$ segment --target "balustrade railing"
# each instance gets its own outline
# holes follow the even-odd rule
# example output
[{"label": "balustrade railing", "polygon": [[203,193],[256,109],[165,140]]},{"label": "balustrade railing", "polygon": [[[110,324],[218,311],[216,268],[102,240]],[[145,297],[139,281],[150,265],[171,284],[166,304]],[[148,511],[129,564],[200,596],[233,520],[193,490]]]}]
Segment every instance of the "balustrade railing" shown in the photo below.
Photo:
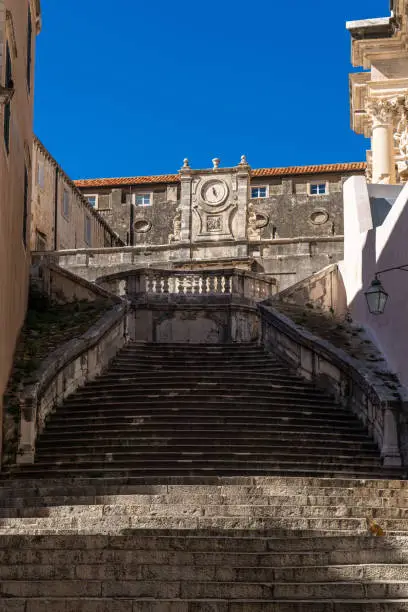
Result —
[{"label": "balustrade railing", "polygon": [[274,280],[261,278],[255,274],[242,270],[233,269],[223,270],[188,271],[143,269],[130,273],[123,273],[123,277],[127,276],[127,294],[131,297],[135,295],[158,296],[170,295],[187,297],[192,296],[198,297],[215,296],[237,296],[258,301],[266,299],[276,293],[276,284]]}]

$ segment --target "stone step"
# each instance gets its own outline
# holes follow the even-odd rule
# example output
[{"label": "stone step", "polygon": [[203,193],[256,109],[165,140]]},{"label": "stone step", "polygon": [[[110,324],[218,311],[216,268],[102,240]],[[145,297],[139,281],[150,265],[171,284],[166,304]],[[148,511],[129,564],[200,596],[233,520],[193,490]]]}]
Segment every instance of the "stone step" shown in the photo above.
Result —
[{"label": "stone step", "polygon": [[261,476],[236,476],[232,477],[203,475],[196,477],[168,478],[165,483],[140,483],[139,479],[134,480],[106,478],[83,478],[69,477],[64,479],[52,477],[39,480],[32,479],[28,484],[27,480],[16,477],[11,479],[9,475],[3,472],[0,476],[0,492],[13,490],[26,492],[28,485],[33,488],[44,487],[58,487],[63,491],[69,486],[91,488],[101,490],[111,486],[122,487],[128,492],[129,487],[134,487],[133,493],[143,494],[156,492],[163,493],[176,491],[190,494],[199,493],[213,494],[214,490],[225,492],[232,495],[256,491],[268,494],[285,494],[289,493],[302,494],[306,491],[310,494],[354,494],[358,491],[361,496],[374,493],[381,496],[408,493],[408,480],[383,478],[357,479],[342,476],[330,478],[325,477]]},{"label": "stone step", "polygon": [[[171,411],[189,411],[194,415],[207,414],[206,407],[212,409],[211,416],[215,416],[219,413],[221,417],[231,415],[231,409],[236,408],[235,415],[244,417],[252,403],[250,399],[244,400],[233,399],[229,401],[223,400],[218,402],[214,399],[207,402],[193,399],[173,397],[162,400],[159,396],[152,396],[142,401],[137,401],[131,397],[127,399],[106,399],[86,400],[78,398],[71,399],[61,410],[71,410],[80,411],[85,408],[96,410],[128,410],[127,414],[132,415],[133,411],[141,410],[150,411],[165,409],[166,413],[171,414]],[[323,413],[324,417],[329,417],[340,418],[345,416],[343,411],[325,401],[320,402],[313,400],[302,399],[295,401],[271,398],[267,401],[253,401],[254,408],[270,412],[272,416],[281,412],[289,414],[310,415]],[[360,424],[359,420],[354,415],[349,414],[349,421],[351,425]],[[59,410],[54,415],[60,414]]]},{"label": "stone step", "polygon": [[121,450],[97,453],[94,449],[83,449],[79,455],[75,448],[70,452],[63,451],[56,448],[53,452],[37,451],[35,459],[45,461],[57,456],[62,461],[96,461],[104,461],[113,459],[117,461],[131,461],[139,459],[157,461],[172,461],[186,459],[196,459],[206,461],[229,461],[236,456],[245,460],[270,462],[275,461],[284,456],[286,460],[295,459],[300,462],[307,461],[326,461],[330,464],[351,461],[361,465],[380,465],[380,461],[376,455],[339,454],[332,456],[317,451],[307,454],[303,449],[294,449],[295,452],[270,451],[261,453],[254,449],[250,451],[238,451],[220,452],[208,450],[204,451],[187,451],[181,452],[176,448],[171,451],[165,448],[159,451],[145,450],[136,447],[130,451]]},{"label": "stone step", "polygon": [[34,506],[0,508],[0,516],[5,519],[12,518],[40,518],[83,519],[102,520],[112,517],[121,521],[126,517],[137,517],[141,520],[148,518],[159,519],[176,518],[209,518],[220,519],[227,518],[250,519],[277,519],[282,520],[309,519],[357,519],[365,521],[368,515],[371,519],[378,520],[381,526],[385,525],[394,520],[408,521],[408,508],[390,507],[374,507],[358,505],[354,506],[306,505],[298,504],[294,506],[288,503],[280,505],[238,504],[225,503],[220,505],[215,504],[205,505],[198,503],[163,503],[158,501],[150,504],[145,503],[139,504],[128,502],[120,504],[99,504],[51,505],[46,507]]},{"label": "stone step", "polygon": [[[210,417],[206,419],[198,418],[191,421],[186,419],[167,416],[160,419],[161,417],[141,419],[131,416],[127,419],[122,419],[115,422],[92,422],[92,431],[99,434],[105,431],[110,432],[124,428],[128,430],[131,426],[137,428],[137,431],[145,433],[151,431],[154,436],[163,432],[168,434],[172,432],[179,433],[186,431],[190,433],[195,432],[222,433],[231,437],[234,433],[242,433],[242,427],[248,434],[252,432],[269,433],[275,432],[280,428],[284,430],[290,428],[293,433],[297,431],[306,432],[324,432],[335,429],[334,434],[359,434],[364,435],[364,430],[358,421],[351,423],[338,422],[334,419],[327,422],[305,418],[292,419],[288,417],[283,419],[271,416],[264,420],[255,418],[250,423],[245,417],[241,420],[238,415],[232,417],[218,418]],[[64,424],[64,434],[68,435],[84,429],[84,423],[72,421]],[[60,424],[50,419],[45,430],[50,434],[61,429]]]},{"label": "stone step", "polygon": [[150,419],[165,418],[201,419],[208,418],[230,418],[237,417],[241,419],[246,418],[250,423],[252,419],[266,419],[271,416],[281,419],[294,419],[307,417],[312,420],[319,419],[335,420],[337,422],[350,422],[350,415],[335,410],[330,412],[326,409],[322,408],[299,409],[294,406],[290,406],[283,408],[277,408],[273,404],[269,407],[259,408],[255,405],[250,409],[237,408],[233,405],[227,407],[223,406],[222,411],[215,405],[209,404],[207,409],[186,407],[174,408],[169,408],[165,406],[156,406],[147,410],[143,408],[130,409],[121,407],[111,408],[106,408],[102,405],[94,406],[88,404],[84,406],[74,405],[67,406],[52,415],[53,422],[79,419],[86,421],[90,419],[113,418],[124,418],[145,417]]},{"label": "stone step", "polygon": [[144,411],[132,413],[131,409],[124,414],[110,413],[106,414],[97,412],[88,415],[78,414],[73,415],[65,414],[56,415],[46,424],[50,431],[63,427],[68,431],[78,427],[98,429],[113,426],[115,429],[124,425],[142,427],[148,427],[157,426],[157,431],[166,426],[187,428],[190,424],[192,428],[217,426],[224,425],[226,429],[242,426],[253,428],[262,427],[270,428],[276,426],[292,424],[295,429],[302,427],[323,429],[327,427],[332,427],[341,431],[365,431],[358,421],[354,424],[350,424],[347,420],[339,418],[334,414],[322,424],[322,419],[317,415],[301,412],[297,414],[283,414],[272,412],[265,415],[255,414],[250,418],[237,412],[230,414],[212,414],[204,415],[176,409],[171,409],[162,414],[150,413],[147,407]]},{"label": "stone step", "polygon": [[[102,394],[118,391],[134,393],[157,392],[158,387],[163,394],[170,392],[205,392],[208,385],[215,387],[218,393],[231,395],[245,393],[259,393],[263,394],[268,393],[277,392],[294,394],[298,392],[305,393],[319,393],[322,397],[322,391],[313,385],[309,386],[301,381],[291,379],[287,380],[250,382],[252,381],[241,381],[227,382],[223,381],[214,383],[210,378],[206,381],[182,380],[181,379],[171,380],[167,379],[161,383],[159,388],[156,380],[147,382],[145,379],[135,380],[132,377],[124,381],[118,380],[113,383],[107,382],[104,376],[88,383],[85,387],[78,389],[77,393],[85,396],[94,394],[96,391]],[[332,397],[327,393],[328,398]]]},{"label": "stone step", "polygon": [[271,508],[282,507],[283,513],[287,512],[286,507],[290,507],[294,513],[294,506],[302,509],[298,512],[304,512],[304,508],[329,508],[333,514],[336,507],[339,514],[347,512],[352,516],[364,516],[377,519],[384,512],[389,513],[390,518],[398,518],[404,516],[408,507],[408,496],[383,497],[375,496],[366,497],[341,495],[326,496],[322,495],[277,495],[269,497],[265,495],[246,495],[227,497],[195,494],[187,495],[177,494],[148,495],[103,493],[92,495],[87,494],[86,490],[78,489],[75,495],[70,489],[59,492],[44,489],[41,493],[28,490],[24,497],[13,496],[12,492],[0,498],[0,508],[9,509],[23,509],[31,512],[35,509],[59,506],[71,506],[116,505],[119,509],[123,506],[143,506],[148,508],[160,504],[165,508],[183,503],[183,507],[190,508],[193,504],[203,508],[203,512],[214,513],[216,509],[222,514],[220,507],[226,507],[228,513],[233,508],[242,509],[248,513],[252,507],[259,511],[262,507]]},{"label": "stone step", "polygon": [[303,431],[293,431],[282,427],[271,432],[259,431],[245,431],[241,430],[235,431],[232,437],[230,432],[220,431],[214,429],[207,431],[202,429],[184,432],[179,431],[171,435],[167,430],[159,436],[157,432],[138,432],[123,428],[115,430],[110,430],[102,439],[98,433],[89,430],[85,433],[80,431],[70,434],[60,431],[53,431],[51,438],[47,428],[42,435],[39,442],[39,446],[43,444],[53,445],[57,442],[64,442],[70,444],[82,443],[91,444],[98,441],[104,443],[111,441],[117,444],[119,438],[124,445],[134,444],[136,440],[142,444],[164,443],[169,442],[176,445],[185,443],[190,444],[214,440],[214,445],[227,440],[226,444],[236,443],[242,440],[248,444],[267,444],[280,443],[285,440],[291,445],[303,442],[306,443],[323,444],[328,447],[333,443],[362,443],[367,442],[367,437],[363,432]]},{"label": "stone step", "polygon": [[[193,388],[182,388],[176,387],[167,389],[159,388],[155,385],[147,388],[136,384],[134,387],[124,389],[120,388],[107,390],[99,387],[95,387],[91,389],[87,387],[78,391],[75,395],[79,398],[92,401],[94,399],[105,399],[109,397],[130,397],[135,396],[148,397],[152,394],[161,398],[165,399],[171,394],[177,394],[178,397],[191,397],[203,399],[208,397],[208,392],[201,385]],[[221,389],[217,386],[217,398],[233,400],[242,398],[254,400],[262,399],[269,400],[279,397],[295,399],[307,397],[311,399],[320,400],[325,397],[317,390],[281,388],[283,387],[255,390],[242,390]],[[326,401],[331,398],[326,397]]]},{"label": "stone step", "polygon": [[0,549],[0,566],[4,569],[3,578],[8,567],[23,571],[25,566],[34,568],[41,566],[68,566],[75,571],[75,566],[101,566],[111,564],[124,567],[134,564],[146,567],[153,566],[164,568],[168,566],[181,566],[195,568],[207,567],[220,568],[262,568],[283,570],[290,567],[308,568],[322,567],[327,569],[342,566],[355,568],[362,566],[367,570],[370,566],[381,567],[391,564],[395,573],[399,567],[406,572],[408,559],[408,550],[366,549],[351,552],[346,550],[307,552],[223,552],[195,551],[192,547],[190,551],[168,550],[140,550],[132,548],[117,549],[113,548],[65,549],[67,548],[45,549],[35,546],[28,548]]},{"label": "stone step", "polygon": [[397,583],[408,582],[408,564],[370,564],[318,566],[253,567],[237,566],[220,567],[215,565],[180,565],[176,556],[175,564],[142,564],[134,555],[133,559],[128,557],[126,563],[119,562],[102,564],[77,564],[71,565],[63,561],[58,564],[42,564],[0,565],[0,582],[7,581],[67,580],[100,581],[104,582],[115,580],[121,583],[151,581],[176,581],[212,583],[232,582],[236,584],[247,583],[255,584],[264,583],[298,584],[323,583],[334,586],[340,581],[349,581],[354,584],[364,581]]},{"label": "stone step", "polygon": [[[154,467],[189,462],[193,463],[195,467],[232,465],[237,462],[242,462],[248,467],[252,465],[262,465],[266,466],[278,464],[282,465],[289,463],[299,462],[305,465],[341,465],[353,460],[352,456],[337,455],[332,457],[316,453],[307,454],[285,453],[270,454],[246,453],[203,453],[193,452],[180,454],[176,452],[172,453],[147,453],[135,452],[109,453],[97,455],[83,451],[79,454],[58,453],[57,457],[58,465],[74,464],[79,467],[92,468],[102,465],[106,468],[106,464],[121,465],[133,468],[144,465]],[[354,457],[355,464],[359,466],[370,466],[382,469],[380,460],[376,457],[360,455]],[[52,463],[55,456],[39,452],[36,455],[36,464],[40,466]]]},{"label": "stone step", "polygon": [[366,581],[357,582],[347,581],[306,583],[298,582],[275,582],[271,584],[261,584],[250,582],[226,582],[167,580],[78,580],[41,580],[35,581],[1,580],[0,591],[6,600],[11,598],[44,597],[120,597],[125,598],[142,597],[174,599],[204,599],[211,598],[228,600],[235,599],[260,600],[290,600],[325,599],[331,601],[335,598],[350,599],[361,599],[408,598],[408,582],[404,581],[393,582],[389,581],[374,582]]},{"label": "stone step", "polygon": [[260,364],[269,365],[273,367],[277,366],[280,368],[284,367],[282,362],[265,354],[253,353],[247,353],[237,356],[233,354],[208,355],[204,354],[198,355],[190,355],[186,354],[168,357],[162,354],[152,354],[146,355],[142,353],[136,354],[123,353],[113,359],[112,364],[131,364],[137,366],[146,365],[147,360],[150,365],[157,365],[166,367],[170,364],[175,367],[198,367],[202,365],[209,366],[212,364],[216,367],[220,366],[225,367],[233,366],[232,367],[249,364]]},{"label": "stone step", "polygon": [[68,479],[53,484],[48,480],[30,481],[13,481],[21,486],[5,486],[0,489],[0,501],[6,506],[27,500],[26,506],[30,499],[36,500],[42,505],[59,505],[58,500],[62,497],[62,503],[70,505],[81,504],[103,504],[115,503],[119,505],[130,503],[144,504],[159,503],[165,504],[178,503],[193,503],[207,506],[227,504],[262,505],[327,505],[335,506],[342,505],[365,507],[406,507],[408,498],[405,489],[380,489],[359,487],[351,488],[331,488],[323,487],[287,488],[272,490],[260,487],[201,486],[191,485],[147,485],[117,484],[113,479],[86,479],[72,482]]},{"label": "stone step", "polygon": [[50,598],[34,597],[29,599],[16,597],[4,601],[2,610],[8,612],[72,612],[220,612],[274,612],[408,612],[408,599],[402,599],[393,600],[387,599],[339,599],[306,601],[302,600],[264,600],[258,603],[252,599],[241,599],[229,600],[224,598],[198,599],[186,598],[180,599],[152,598],[130,598],[88,597]]},{"label": "stone step", "polygon": [[[198,370],[194,372],[177,370],[162,372],[158,371],[154,373],[154,381],[155,385],[188,384],[188,385],[205,384],[223,385],[237,384],[237,377],[228,370],[222,371],[205,372]],[[288,373],[276,374],[269,372],[254,371],[249,373],[241,372],[239,379],[244,384],[256,385],[283,384],[291,383],[301,385],[305,388],[305,381],[297,376]],[[146,373],[136,371],[122,374],[113,372],[109,370],[100,377],[91,382],[87,383],[87,387],[103,385],[111,386],[117,384],[151,384],[151,379],[147,380]],[[310,388],[316,388],[311,382]]]},{"label": "stone step", "polygon": [[[192,439],[191,443],[186,443],[180,440],[159,439],[153,442],[149,439],[148,444],[132,439],[121,439],[119,443],[116,437],[111,440],[106,438],[93,440],[92,446],[87,447],[87,453],[123,452],[129,447],[140,452],[163,451],[184,453],[185,452],[216,452],[217,447],[226,452],[254,452],[254,443],[246,439],[237,439],[230,441],[215,438],[199,439]],[[292,444],[289,449],[291,453],[312,452],[316,451],[329,455],[337,455],[353,453],[378,456],[378,449],[372,441],[356,442],[337,439],[323,445],[306,439],[296,441],[296,445],[293,445],[293,438],[279,438],[279,440],[268,440],[261,443],[256,437],[256,449],[259,453],[278,452],[288,451],[288,445]],[[37,445],[37,451],[43,455],[48,454],[53,454],[60,451],[69,453],[78,451],[78,446],[83,447],[83,438],[71,440],[67,443],[58,442],[55,446],[52,441],[41,438]]]},{"label": "stone step", "polygon": [[110,477],[121,478],[135,482],[160,484],[166,482],[170,479],[199,479],[208,474],[213,474],[214,478],[236,476],[267,476],[280,475],[297,477],[302,476],[334,478],[339,477],[376,479],[391,478],[398,478],[400,473],[399,469],[370,468],[366,466],[322,465],[313,464],[301,466],[297,463],[283,465],[279,464],[268,466],[247,465],[238,463],[234,465],[218,467],[208,466],[201,468],[190,465],[177,464],[173,466],[157,467],[138,467],[133,469],[126,467],[115,466],[111,463],[105,466],[100,464],[95,469],[80,467],[73,464],[44,464],[40,466],[26,467],[19,466],[15,468],[15,475],[21,478],[47,478],[51,474],[55,477],[75,477],[79,476],[90,477]]},{"label": "stone step", "polygon": [[387,599],[339,599],[306,601],[302,600],[265,600],[258,602],[251,599],[228,600],[224,598],[198,599],[187,598],[179,599],[156,598],[153,602],[151,598],[141,598],[77,597],[57,598],[46,598],[38,597],[26,599],[26,598],[12,598],[4,601],[4,612],[65,612],[69,611],[80,612],[266,612],[321,612],[408,612],[408,599],[393,600]]},{"label": "stone step", "polygon": [[166,551],[177,554],[181,551],[200,553],[204,552],[219,553],[275,553],[281,556],[290,553],[329,553],[335,555],[341,552],[358,554],[362,551],[379,551],[379,554],[402,551],[406,553],[408,549],[408,535],[373,537],[367,533],[333,534],[328,536],[308,533],[292,532],[289,537],[282,533],[267,529],[232,529],[228,530],[212,529],[201,531],[195,529],[167,528],[145,529],[139,527],[124,535],[112,535],[104,534],[92,535],[80,538],[62,534],[49,534],[40,537],[34,534],[4,535],[0,538],[0,551],[24,553],[31,550],[40,551],[60,551],[81,550],[87,555],[89,551],[120,550],[143,551]]}]

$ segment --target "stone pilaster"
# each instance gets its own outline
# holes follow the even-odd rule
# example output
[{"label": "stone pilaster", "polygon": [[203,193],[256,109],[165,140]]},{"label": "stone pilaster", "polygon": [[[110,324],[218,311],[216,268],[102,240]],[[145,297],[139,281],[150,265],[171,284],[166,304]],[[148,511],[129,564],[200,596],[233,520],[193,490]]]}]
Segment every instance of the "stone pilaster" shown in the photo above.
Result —
[{"label": "stone pilaster", "polygon": [[251,169],[246,160],[245,156],[241,156],[241,161],[237,167],[237,191],[236,195],[237,211],[237,219],[235,240],[243,240],[247,238],[247,232],[248,206],[250,198],[249,188],[250,190],[250,175]]},{"label": "stone pilaster", "polygon": [[192,184],[192,171],[186,158],[183,165],[183,166],[180,170],[181,193],[180,196],[181,222],[180,240],[183,242],[189,241],[191,237],[191,206]]}]

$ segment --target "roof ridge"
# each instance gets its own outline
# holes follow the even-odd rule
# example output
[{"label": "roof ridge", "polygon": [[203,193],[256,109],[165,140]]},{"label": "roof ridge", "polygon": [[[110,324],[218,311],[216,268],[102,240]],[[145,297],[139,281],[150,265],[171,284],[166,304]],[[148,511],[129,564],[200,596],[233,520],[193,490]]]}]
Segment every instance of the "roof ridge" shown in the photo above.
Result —
[{"label": "roof ridge", "polygon": [[[252,169],[252,176],[278,176],[294,174],[300,174],[332,172],[340,171],[365,170],[367,166],[366,162],[362,161],[356,161],[352,162],[340,162],[325,164],[312,164],[300,166],[273,167],[257,168]],[[139,175],[137,176],[80,179],[74,180],[75,185],[86,187],[86,186],[123,185],[150,183],[180,182],[180,174],[176,174]]]}]

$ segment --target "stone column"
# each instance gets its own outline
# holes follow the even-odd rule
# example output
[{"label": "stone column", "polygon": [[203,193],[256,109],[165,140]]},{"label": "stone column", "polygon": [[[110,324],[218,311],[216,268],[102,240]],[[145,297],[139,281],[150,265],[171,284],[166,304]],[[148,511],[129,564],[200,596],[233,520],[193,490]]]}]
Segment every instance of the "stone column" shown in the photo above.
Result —
[{"label": "stone column", "polygon": [[180,241],[183,242],[189,241],[191,236],[191,205],[192,183],[192,171],[186,158],[183,165],[183,166],[180,170],[181,192],[180,198],[181,218],[181,222]]},{"label": "stone column", "polygon": [[372,121],[372,183],[395,184],[396,180],[393,127],[395,117],[397,113],[397,106],[393,101],[389,100],[375,99],[368,102],[367,107],[367,111]]}]

